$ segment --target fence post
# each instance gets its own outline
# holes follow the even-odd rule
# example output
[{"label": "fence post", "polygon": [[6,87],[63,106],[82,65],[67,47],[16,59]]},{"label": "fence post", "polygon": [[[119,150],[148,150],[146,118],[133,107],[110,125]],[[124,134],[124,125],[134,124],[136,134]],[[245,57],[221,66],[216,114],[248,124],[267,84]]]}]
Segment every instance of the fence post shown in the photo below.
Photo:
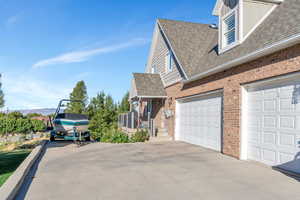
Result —
[{"label": "fence post", "polygon": [[131,112],[131,124],[132,124],[131,128],[134,129],[134,112]]},{"label": "fence post", "polygon": [[129,125],[129,114],[127,112],[126,116],[127,114],[127,124],[126,126],[128,129]]}]

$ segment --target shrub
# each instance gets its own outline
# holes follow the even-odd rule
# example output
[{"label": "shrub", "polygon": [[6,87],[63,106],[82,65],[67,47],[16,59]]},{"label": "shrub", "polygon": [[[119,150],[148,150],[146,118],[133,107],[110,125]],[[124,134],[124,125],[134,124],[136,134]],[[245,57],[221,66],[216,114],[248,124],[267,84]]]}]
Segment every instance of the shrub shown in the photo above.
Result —
[{"label": "shrub", "polygon": [[15,131],[17,126],[16,122],[16,118],[5,116],[0,118],[0,135],[3,135],[7,133],[15,133]]},{"label": "shrub", "polygon": [[14,132],[15,133],[23,133],[25,134],[31,132],[33,130],[33,126],[30,119],[24,118],[26,119],[20,118],[16,120],[16,128]]},{"label": "shrub", "polygon": [[46,128],[46,126],[43,121],[34,119],[31,120],[32,126],[32,128],[34,132],[40,132],[45,130]]},{"label": "shrub", "polygon": [[103,134],[100,139],[101,142],[112,143],[128,143],[130,142],[129,138],[127,134],[114,128],[109,128],[104,131]]},{"label": "shrub", "polygon": [[137,142],[144,142],[148,140],[149,140],[149,135],[147,131],[145,130],[139,130],[131,136],[130,141],[134,143]]},{"label": "shrub", "polygon": [[45,125],[42,121],[36,120],[32,120],[28,118],[23,116],[19,113],[18,112],[14,112],[7,115],[0,115],[0,137],[2,134],[2,136],[6,134],[6,133],[10,134],[17,133],[21,133],[26,134],[30,132],[33,132],[44,131],[46,127]]}]

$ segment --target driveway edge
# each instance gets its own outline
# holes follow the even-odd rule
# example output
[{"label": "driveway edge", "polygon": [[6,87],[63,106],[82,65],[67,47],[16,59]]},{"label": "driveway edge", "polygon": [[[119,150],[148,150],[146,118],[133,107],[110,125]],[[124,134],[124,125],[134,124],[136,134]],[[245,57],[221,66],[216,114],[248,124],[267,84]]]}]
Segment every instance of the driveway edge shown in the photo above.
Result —
[{"label": "driveway edge", "polygon": [[0,188],[0,199],[3,200],[11,200],[15,198],[19,190],[23,183],[25,178],[29,172],[35,162],[40,156],[45,149],[48,140],[43,140],[40,145],[34,148],[30,154],[27,157],[16,170]]}]

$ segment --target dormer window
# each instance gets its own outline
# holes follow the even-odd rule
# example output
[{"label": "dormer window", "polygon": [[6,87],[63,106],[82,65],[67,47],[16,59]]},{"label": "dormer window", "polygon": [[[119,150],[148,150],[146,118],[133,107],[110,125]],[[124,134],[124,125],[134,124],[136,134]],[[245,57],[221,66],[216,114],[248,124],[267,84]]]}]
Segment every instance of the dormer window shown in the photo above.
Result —
[{"label": "dormer window", "polygon": [[153,67],[152,65],[151,72],[153,74],[157,73],[155,64]]},{"label": "dormer window", "polygon": [[222,43],[222,49],[227,48],[229,48],[236,43],[237,39],[237,25],[236,18],[237,20],[236,12],[234,9],[233,11],[227,14],[222,20],[222,36],[223,34]]},{"label": "dormer window", "polygon": [[172,57],[172,53],[173,52],[169,51],[166,56],[165,58],[165,62],[166,72],[168,73],[172,71],[173,70]]}]

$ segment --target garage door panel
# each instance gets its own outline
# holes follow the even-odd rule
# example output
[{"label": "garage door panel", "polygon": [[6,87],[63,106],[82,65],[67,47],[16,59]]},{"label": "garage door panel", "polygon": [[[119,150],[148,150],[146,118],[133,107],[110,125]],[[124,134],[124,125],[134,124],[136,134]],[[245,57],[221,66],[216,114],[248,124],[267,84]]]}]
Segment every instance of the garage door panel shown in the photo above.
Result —
[{"label": "garage door panel", "polygon": [[265,99],[267,100],[263,100],[263,111],[266,112],[276,112],[276,107],[277,107],[276,103],[277,105],[276,99]]},{"label": "garage door panel", "polygon": [[263,128],[275,128],[277,127],[277,123],[276,116],[269,115],[265,115],[264,117],[263,115]]},{"label": "garage door panel", "polygon": [[300,172],[300,164],[299,159],[295,161],[295,156],[300,153],[300,104],[300,92],[295,93],[295,83],[287,83],[276,86],[272,86],[248,89],[248,104],[247,102],[248,116],[247,130],[248,136],[248,159],[254,160],[273,166],[279,166],[296,172]]},{"label": "garage door panel", "polygon": [[259,161],[261,160],[261,154],[260,147],[258,146],[253,145],[249,144],[248,147],[248,159]]},{"label": "garage door panel", "polygon": [[[215,96],[211,97],[194,98],[193,100],[179,102],[180,115],[179,118],[179,139],[184,141],[190,143],[203,146],[209,148],[220,151],[221,149],[221,132],[222,100],[222,96]],[[188,122],[184,121],[188,118]]]},{"label": "garage door panel", "polygon": [[260,141],[261,133],[257,131],[250,130],[249,132],[248,130],[249,135],[248,137],[248,141],[249,143],[260,144]]},{"label": "garage door panel", "polygon": [[292,153],[280,152],[279,153],[279,164],[282,164],[290,162],[292,160],[294,160],[294,155]]},{"label": "garage door panel", "polygon": [[280,127],[278,128],[283,129],[295,129],[295,127],[296,117],[294,116],[282,116],[282,114],[279,118],[280,122],[279,125]]},{"label": "garage door panel", "polygon": [[264,90],[263,95],[263,99],[266,100],[270,100],[278,98],[277,97],[277,90],[275,89],[266,89],[268,90]]},{"label": "garage door panel", "polygon": [[277,134],[276,132],[272,132],[266,131],[268,132],[263,132],[262,135],[262,145],[276,145],[277,143]]},{"label": "garage door panel", "polygon": [[276,165],[276,151],[272,149],[270,149],[262,148],[262,159],[264,162],[265,163],[271,165]]},{"label": "garage door panel", "polygon": [[279,135],[279,143],[277,143],[281,146],[284,146],[288,148],[297,148],[297,139],[296,135],[292,133],[280,132]]},{"label": "garage door panel", "polygon": [[279,101],[279,112],[290,112],[295,110],[295,106],[296,105],[292,104],[291,100],[292,102],[291,98],[280,98]]}]

